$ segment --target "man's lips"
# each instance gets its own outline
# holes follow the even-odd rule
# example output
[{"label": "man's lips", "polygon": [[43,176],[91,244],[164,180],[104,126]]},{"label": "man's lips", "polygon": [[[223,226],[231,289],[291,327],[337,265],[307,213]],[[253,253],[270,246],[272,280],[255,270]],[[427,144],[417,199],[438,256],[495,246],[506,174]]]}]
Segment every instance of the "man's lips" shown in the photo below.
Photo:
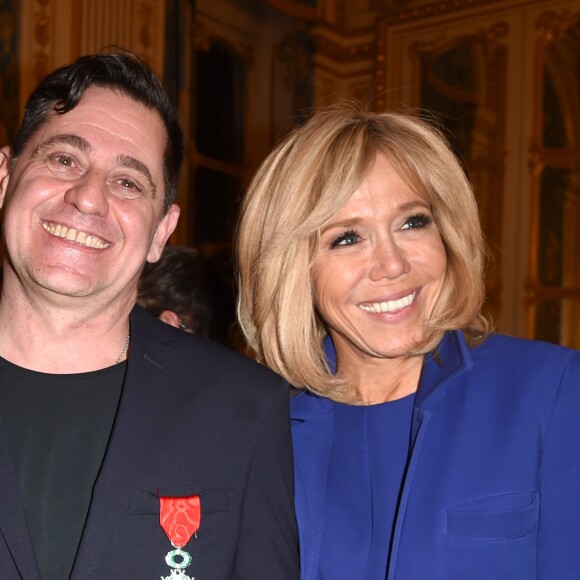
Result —
[{"label": "man's lips", "polygon": [[56,237],[64,238],[69,241],[89,248],[104,249],[110,247],[112,244],[94,235],[62,225],[49,222],[42,222],[43,228],[50,234]]}]

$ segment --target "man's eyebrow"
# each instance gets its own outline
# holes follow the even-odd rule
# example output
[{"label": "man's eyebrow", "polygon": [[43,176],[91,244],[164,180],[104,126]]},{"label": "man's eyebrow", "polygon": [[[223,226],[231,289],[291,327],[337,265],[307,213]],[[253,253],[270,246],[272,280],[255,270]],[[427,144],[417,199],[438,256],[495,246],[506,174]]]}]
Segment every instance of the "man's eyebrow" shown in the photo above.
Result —
[{"label": "man's eyebrow", "polygon": [[155,198],[156,193],[157,189],[153,180],[151,173],[146,165],[142,162],[135,158],[131,156],[125,155],[119,155],[116,159],[116,164],[120,166],[125,168],[132,169],[142,174],[147,180],[152,193],[152,197]]},{"label": "man's eyebrow", "polygon": [[[69,145],[83,152],[93,152],[95,148],[84,138],[74,134],[60,134],[53,136],[38,144],[34,153],[36,155],[42,154],[42,152],[56,145],[61,144]],[[152,175],[148,168],[144,163],[133,157],[128,155],[118,155],[114,162],[119,166],[134,170],[142,174],[148,182],[153,197],[155,197],[157,189],[153,181]]]},{"label": "man's eyebrow", "polygon": [[44,150],[59,144],[66,144],[83,151],[93,151],[93,149],[89,142],[77,135],[71,134],[58,134],[60,135],[55,135],[39,143],[35,150],[35,154],[39,154]]}]

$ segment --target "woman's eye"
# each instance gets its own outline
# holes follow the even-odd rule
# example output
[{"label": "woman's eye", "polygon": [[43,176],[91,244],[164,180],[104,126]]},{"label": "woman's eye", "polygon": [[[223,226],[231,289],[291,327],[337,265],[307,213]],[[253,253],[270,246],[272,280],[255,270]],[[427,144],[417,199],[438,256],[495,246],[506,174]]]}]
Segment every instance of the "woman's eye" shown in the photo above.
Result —
[{"label": "woman's eye", "polygon": [[418,229],[427,227],[433,223],[433,219],[430,215],[424,214],[421,214],[412,216],[405,221],[403,225],[402,229]]},{"label": "woman's eye", "polygon": [[341,246],[347,246],[355,244],[360,240],[359,235],[354,231],[350,231],[342,234],[337,237],[331,244],[331,248],[335,248]]}]

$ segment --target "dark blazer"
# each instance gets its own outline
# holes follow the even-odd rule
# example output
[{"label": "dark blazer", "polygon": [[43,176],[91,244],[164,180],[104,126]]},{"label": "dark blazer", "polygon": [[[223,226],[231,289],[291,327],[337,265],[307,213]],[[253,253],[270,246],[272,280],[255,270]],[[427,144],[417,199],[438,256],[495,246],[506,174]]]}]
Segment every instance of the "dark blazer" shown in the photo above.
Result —
[{"label": "dark blazer", "polygon": [[[185,548],[194,558],[186,573],[197,580],[294,580],[298,578],[298,555],[293,500],[292,456],[288,416],[288,391],[281,378],[237,353],[170,327],[136,307],[131,316],[131,345],[125,382],[108,449],[94,488],[90,509],[71,577],[75,580],[158,580],[171,574],[164,557],[172,547],[159,522],[159,496],[201,495],[201,527]],[[39,576],[18,487],[4,435],[0,428],[0,579],[38,580]]]},{"label": "dark blazer", "polygon": [[[578,580],[580,572],[580,353],[550,344],[492,335],[480,346],[469,350],[460,332],[451,332],[442,340],[437,357],[428,357],[423,368],[410,431],[411,450],[397,514],[389,562],[388,580],[533,580]],[[303,393],[292,400],[293,433],[296,461],[296,504],[300,535],[303,580],[317,580],[321,537],[323,532],[327,472],[332,442],[334,402]],[[354,522],[356,535],[368,536],[371,528],[364,521]],[[358,562],[361,580],[366,562],[366,552],[349,555]]]}]

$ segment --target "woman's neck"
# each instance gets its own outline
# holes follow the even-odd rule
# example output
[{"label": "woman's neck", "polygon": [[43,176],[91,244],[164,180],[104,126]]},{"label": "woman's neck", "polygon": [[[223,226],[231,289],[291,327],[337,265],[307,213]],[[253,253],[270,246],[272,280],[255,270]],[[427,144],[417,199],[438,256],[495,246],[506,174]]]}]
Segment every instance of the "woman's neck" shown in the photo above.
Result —
[{"label": "woman's neck", "polygon": [[338,362],[338,372],[340,377],[344,378],[348,386],[344,399],[347,404],[368,405],[398,400],[417,391],[423,363],[423,356],[411,356],[392,359],[382,358],[372,358],[360,364],[353,363],[353,360],[341,365],[340,358]]}]

